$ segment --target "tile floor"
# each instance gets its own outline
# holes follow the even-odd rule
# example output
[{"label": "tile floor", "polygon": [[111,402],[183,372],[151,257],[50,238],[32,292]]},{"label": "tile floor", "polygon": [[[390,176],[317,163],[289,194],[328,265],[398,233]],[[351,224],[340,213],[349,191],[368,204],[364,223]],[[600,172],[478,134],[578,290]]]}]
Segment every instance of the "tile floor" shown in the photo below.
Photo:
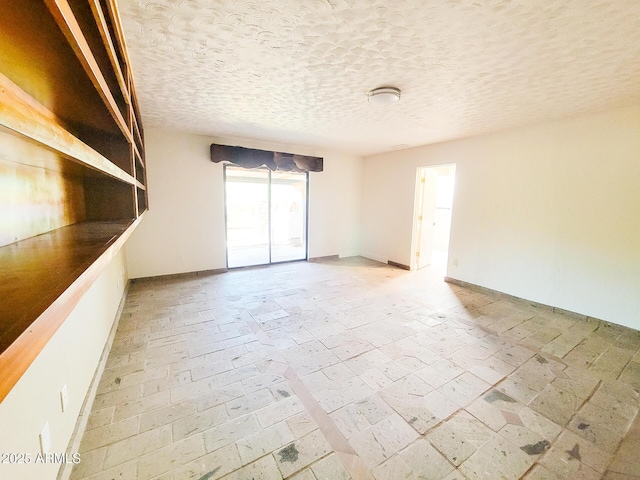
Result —
[{"label": "tile floor", "polygon": [[301,262],[208,275],[138,281],[132,284],[81,445],[82,462],[72,471],[72,479],[212,480],[216,479],[375,480],[418,479],[640,479],[640,422],[636,418],[640,404],[640,332],[445,283],[437,266],[411,273],[357,257],[317,263]]}]

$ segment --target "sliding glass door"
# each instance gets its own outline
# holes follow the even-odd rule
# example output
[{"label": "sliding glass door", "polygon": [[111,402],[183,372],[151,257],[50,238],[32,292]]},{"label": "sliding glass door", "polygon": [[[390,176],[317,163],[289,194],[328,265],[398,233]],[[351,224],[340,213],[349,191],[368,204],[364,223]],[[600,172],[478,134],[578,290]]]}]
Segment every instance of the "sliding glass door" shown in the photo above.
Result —
[{"label": "sliding glass door", "polygon": [[270,263],[269,230],[269,171],[261,169],[246,169],[239,167],[225,166],[226,217],[227,249],[227,267],[234,267]]},{"label": "sliding glass door", "polygon": [[227,253],[227,266],[230,268],[307,259],[307,188],[308,178],[306,173],[286,172],[272,172],[265,168],[247,169],[226,164],[225,171]]},{"label": "sliding glass door", "polygon": [[306,223],[307,173],[280,172],[271,172],[271,262],[276,262],[306,259]]}]

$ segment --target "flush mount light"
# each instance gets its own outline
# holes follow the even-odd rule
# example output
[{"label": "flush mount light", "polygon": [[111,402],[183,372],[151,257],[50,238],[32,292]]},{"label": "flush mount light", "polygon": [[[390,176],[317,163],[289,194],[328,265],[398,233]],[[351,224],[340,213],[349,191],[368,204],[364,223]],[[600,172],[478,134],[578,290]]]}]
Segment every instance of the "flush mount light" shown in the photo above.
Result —
[{"label": "flush mount light", "polygon": [[400,90],[394,87],[381,87],[369,91],[368,96],[368,101],[373,104],[380,105],[385,105],[392,104],[396,102],[400,99],[401,94]]}]

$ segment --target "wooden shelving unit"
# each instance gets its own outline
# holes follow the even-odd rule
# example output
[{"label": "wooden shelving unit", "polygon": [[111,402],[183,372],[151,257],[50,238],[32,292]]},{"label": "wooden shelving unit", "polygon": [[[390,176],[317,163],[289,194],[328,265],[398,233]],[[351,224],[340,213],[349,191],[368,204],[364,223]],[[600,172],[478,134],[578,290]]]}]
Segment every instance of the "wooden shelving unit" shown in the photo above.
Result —
[{"label": "wooden shelving unit", "polygon": [[117,10],[113,0],[7,0],[0,3],[0,201],[0,365],[0,402],[6,396],[141,220],[147,206],[144,136],[129,63]]}]

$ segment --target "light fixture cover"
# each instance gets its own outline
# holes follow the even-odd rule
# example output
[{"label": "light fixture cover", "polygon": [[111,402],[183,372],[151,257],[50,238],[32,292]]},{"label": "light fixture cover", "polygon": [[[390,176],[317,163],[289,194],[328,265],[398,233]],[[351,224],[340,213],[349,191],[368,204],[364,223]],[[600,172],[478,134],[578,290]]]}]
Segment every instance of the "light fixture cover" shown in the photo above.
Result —
[{"label": "light fixture cover", "polygon": [[400,98],[401,92],[398,88],[392,87],[382,87],[371,90],[368,94],[368,99],[369,103],[380,105],[386,105],[391,104],[397,102]]}]

